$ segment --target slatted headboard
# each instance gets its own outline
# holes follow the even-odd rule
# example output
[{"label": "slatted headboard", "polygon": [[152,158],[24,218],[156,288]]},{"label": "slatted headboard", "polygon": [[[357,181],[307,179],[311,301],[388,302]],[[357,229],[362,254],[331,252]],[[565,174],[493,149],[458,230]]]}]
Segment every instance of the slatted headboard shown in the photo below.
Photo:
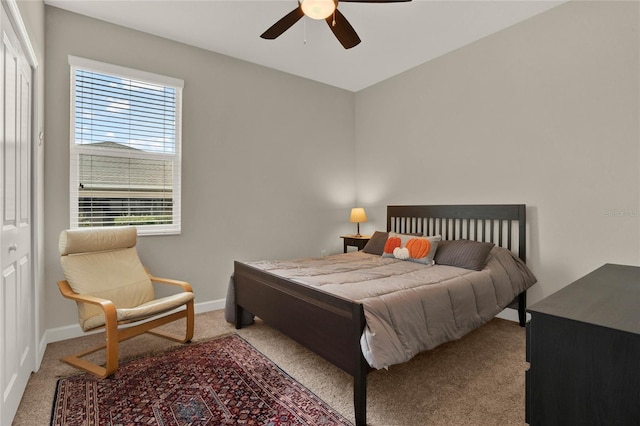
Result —
[{"label": "slatted headboard", "polygon": [[522,204],[512,204],[510,205],[428,205],[420,206],[412,205],[387,207],[387,231],[402,233],[421,233],[425,235],[441,235],[443,240],[467,239],[478,241],[490,242],[513,251],[521,260],[526,261],[526,206]]}]

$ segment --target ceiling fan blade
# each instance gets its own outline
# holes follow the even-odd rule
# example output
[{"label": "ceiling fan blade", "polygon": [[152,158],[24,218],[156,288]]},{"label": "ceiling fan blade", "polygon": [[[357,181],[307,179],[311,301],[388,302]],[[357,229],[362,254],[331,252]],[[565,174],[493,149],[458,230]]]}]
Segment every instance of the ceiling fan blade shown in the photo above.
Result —
[{"label": "ceiling fan blade", "polygon": [[296,23],[300,19],[305,15],[299,5],[298,7],[286,15],[274,24],[259,37],[266,39],[274,39],[278,37]]},{"label": "ceiling fan blade", "polygon": [[[335,14],[326,18],[326,21],[337,39],[342,44],[345,49],[351,48],[359,44],[361,41],[354,29],[341,12],[336,9]],[[335,25],[334,22],[334,15],[335,17]]]}]

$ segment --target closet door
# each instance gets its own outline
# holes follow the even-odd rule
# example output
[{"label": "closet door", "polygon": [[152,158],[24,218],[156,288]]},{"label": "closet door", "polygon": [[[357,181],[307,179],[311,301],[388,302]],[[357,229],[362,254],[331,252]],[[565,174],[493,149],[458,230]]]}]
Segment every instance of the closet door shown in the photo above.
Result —
[{"label": "closet door", "polygon": [[32,89],[31,80],[32,70],[23,51],[3,2],[1,8],[0,32],[2,40],[0,50],[0,234],[0,425],[11,424],[34,365],[34,327],[32,271],[31,216],[31,149]]}]

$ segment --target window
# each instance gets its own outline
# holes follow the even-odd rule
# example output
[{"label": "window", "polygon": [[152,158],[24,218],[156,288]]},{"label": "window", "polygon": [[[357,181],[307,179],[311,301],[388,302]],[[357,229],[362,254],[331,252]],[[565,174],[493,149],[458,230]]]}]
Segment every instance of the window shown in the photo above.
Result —
[{"label": "window", "polygon": [[70,56],[71,76],[70,222],[72,228],[136,225],[140,234],[173,234],[181,231],[180,202],[181,184],[181,97],[183,84],[180,80],[76,57]]}]

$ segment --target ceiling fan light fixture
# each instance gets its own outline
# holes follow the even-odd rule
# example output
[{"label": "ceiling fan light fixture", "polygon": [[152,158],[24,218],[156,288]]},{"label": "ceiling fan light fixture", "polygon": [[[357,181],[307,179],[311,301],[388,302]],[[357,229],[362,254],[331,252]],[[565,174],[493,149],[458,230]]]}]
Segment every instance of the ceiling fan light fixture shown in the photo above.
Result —
[{"label": "ceiling fan light fixture", "polygon": [[[297,22],[305,16],[318,20],[325,20],[336,38],[346,50],[352,48],[360,43],[361,41],[355,30],[338,8],[339,0],[298,0],[298,6],[293,10],[284,16],[260,35],[261,38],[272,40],[280,36]],[[385,3],[408,2],[413,0],[341,0],[347,2],[347,1],[363,3]]]},{"label": "ceiling fan light fixture", "polygon": [[304,14],[310,18],[318,20],[323,20],[332,15],[336,9],[336,2],[333,0],[299,0],[300,6]]}]

